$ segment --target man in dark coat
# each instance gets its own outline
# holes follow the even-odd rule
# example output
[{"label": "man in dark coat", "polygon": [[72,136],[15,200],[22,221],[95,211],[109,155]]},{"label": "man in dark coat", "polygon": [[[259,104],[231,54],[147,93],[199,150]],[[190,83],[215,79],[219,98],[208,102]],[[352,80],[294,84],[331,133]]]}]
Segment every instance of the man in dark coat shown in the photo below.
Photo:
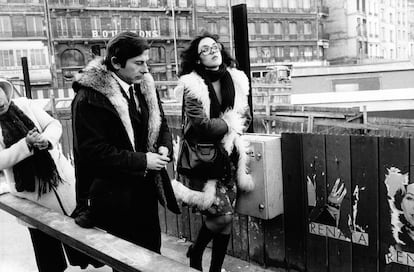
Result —
[{"label": "man in dark coat", "polygon": [[169,209],[176,213],[180,213],[165,167],[171,159],[173,149],[171,135],[155,87],[154,81],[148,70],[149,46],[146,41],[133,32],[123,32],[111,39],[107,46],[107,55],[104,59],[95,59],[77,75],[73,85],[76,95],[72,103],[72,111],[75,167],[77,182],[77,209],[73,216],[78,224],[84,227],[96,226],[133,243],[159,253],[161,244],[160,228],[158,214],[158,201],[167,205]]}]

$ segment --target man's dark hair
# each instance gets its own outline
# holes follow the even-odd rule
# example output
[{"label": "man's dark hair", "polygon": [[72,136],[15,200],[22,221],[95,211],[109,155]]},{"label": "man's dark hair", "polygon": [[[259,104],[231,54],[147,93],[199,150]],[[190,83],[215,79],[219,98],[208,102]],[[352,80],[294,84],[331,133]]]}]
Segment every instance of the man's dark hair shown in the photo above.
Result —
[{"label": "man's dark hair", "polygon": [[[205,38],[210,38],[219,43],[217,34],[215,35],[205,32],[192,40],[190,44],[181,54],[181,70],[179,76],[191,73],[198,66],[202,66],[199,61],[200,61],[200,57],[198,51],[198,46],[201,40]],[[221,51],[223,63],[229,67],[236,67],[237,63],[224,48],[222,44],[222,49]]]},{"label": "man's dark hair", "polygon": [[125,67],[126,61],[131,58],[141,55],[144,51],[150,48],[148,42],[137,34],[132,32],[121,32],[108,41],[106,52],[105,63],[109,70],[113,71],[115,70],[111,63],[112,57],[116,57],[116,62],[122,66],[120,67]]}]

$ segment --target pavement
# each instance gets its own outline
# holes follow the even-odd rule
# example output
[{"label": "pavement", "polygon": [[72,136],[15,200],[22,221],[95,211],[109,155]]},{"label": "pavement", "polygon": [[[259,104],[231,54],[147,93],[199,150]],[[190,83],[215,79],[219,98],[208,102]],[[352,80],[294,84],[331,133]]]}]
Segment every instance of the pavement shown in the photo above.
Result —
[{"label": "pavement", "polygon": [[[16,218],[0,209],[0,272],[38,272],[37,268],[32,245],[29,233],[26,227],[18,223]],[[188,258],[184,255],[190,243],[181,239],[163,234],[162,237],[162,247],[161,251],[163,255],[182,263],[188,264]],[[259,266],[227,255],[223,267],[225,272],[255,272],[278,271],[285,271],[276,269],[266,269]],[[96,269],[91,266],[83,270],[78,267],[69,266],[66,272],[112,272],[111,268],[106,266]],[[208,271],[208,267],[210,260],[211,249],[207,248],[204,255],[203,266],[203,271]]]}]

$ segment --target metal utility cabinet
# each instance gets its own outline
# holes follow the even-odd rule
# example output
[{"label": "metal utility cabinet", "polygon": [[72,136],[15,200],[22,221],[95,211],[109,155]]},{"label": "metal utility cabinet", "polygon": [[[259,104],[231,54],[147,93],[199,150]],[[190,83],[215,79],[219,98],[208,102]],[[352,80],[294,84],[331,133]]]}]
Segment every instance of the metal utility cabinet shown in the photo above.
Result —
[{"label": "metal utility cabinet", "polygon": [[251,174],[255,183],[255,187],[254,191],[247,193],[242,193],[237,200],[236,209],[238,213],[247,215],[263,219],[271,219],[283,213],[283,194],[281,144],[281,135],[244,134],[242,137],[250,144],[248,154],[250,158],[250,168]]}]

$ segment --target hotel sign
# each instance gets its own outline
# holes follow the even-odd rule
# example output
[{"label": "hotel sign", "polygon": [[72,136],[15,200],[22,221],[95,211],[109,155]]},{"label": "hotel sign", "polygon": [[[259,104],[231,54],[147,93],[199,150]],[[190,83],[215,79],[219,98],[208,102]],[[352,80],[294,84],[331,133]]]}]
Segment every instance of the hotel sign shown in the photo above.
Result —
[{"label": "hotel sign", "polygon": [[[110,38],[115,36],[118,32],[118,30],[91,30],[92,34],[92,38]],[[145,30],[147,31],[141,30],[128,30],[137,34],[141,37],[146,38],[155,38],[160,36],[159,31],[157,30]]]}]

